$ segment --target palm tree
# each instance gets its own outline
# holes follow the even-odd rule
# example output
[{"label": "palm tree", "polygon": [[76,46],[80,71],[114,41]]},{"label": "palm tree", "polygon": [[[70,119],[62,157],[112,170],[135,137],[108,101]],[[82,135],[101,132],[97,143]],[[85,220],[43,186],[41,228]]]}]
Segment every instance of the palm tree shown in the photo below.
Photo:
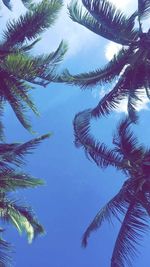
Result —
[{"label": "palm tree", "polygon": [[[143,32],[142,21],[150,15],[150,0],[138,0],[138,9],[130,16],[126,16],[111,3],[107,0],[82,0],[85,11],[82,8],[76,1],[72,1],[68,8],[71,19],[76,22],[102,37],[103,37],[122,46],[120,50],[106,66],[87,73],[83,73],[75,75],[71,75],[68,70],[65,71],[57,78],[59,82],[64,82],[75,85],[79,85],[82,89],[90,88],[90,89],[96,85],[100,85],[109,83],[113,83],[114,85],[113,89],[102,98],[98,104],[92,111],[92,116],[97,117],[108,114],[117,107],[121,100],[127,97],[128,99],[128,112],[130,117],[133,121],[136,120],[136,110],[137,100],[141,100],[143,95],[146,92],[148,98],[150,99],[150,42],[150,28],[147,32]],[[137,19],[139,27],[137,28],[135,24]]]},{"label": "palm tree", "polygon": [[[31,150],[37,146],[41,141],[49,137],[50,135],[49,133],[38,138],[33,139],[23,144],[16,143],[10,144],[0,144],[0,218],[3,223],[11,223],[16,227],[20,234],[25,231],[27,235],[29,244],[31,243],[35,237],[44,233],[44,229],[42,225],[38,221],[31,207],[28,206],[15,199],[15,193],[10,195],[10,192],[14,192],[15,190],[29,188],[33,188],[38,186],[43,185],[43,180],[39,179],[33,177],[20,170],[22,165],[24,162],[24,155],[31,153]],[[0,239],[0,266],[4,267],[11,266],[11,257],[9,252],[11,252],[11,245],[1,238]],[[0,232],[4,231],[1,227]]]},{"label": "palm tree", "polygon": [[116,217],[121,222],[121,226],[114,247],[111,262],[111,267],[115,267],[132,266],[132,261],[137,251],[137,246],[140,242],[144,232],[146,232],[149,228],[150,204],[150,149],[147,149],[138,143],[138,141],[131,130],[131,119],[126,118],[119,123],[118,127],[113,139],[114,148],[108,150],[107,146],[96,141],[90,133],[90,124],[91,114],[89,109],[76,115],[74,122],[75,138],[75,143],[77,147],[83,147],[88,158],[95,162],[98,167],[105,168],[109,166],[112,166],[124,173],[127,178],[121,189],[116,196],[113,197],[97,214],[84,233],[82,241],[82,245],[86,247],[88,239],[91,233],[101,227],[102,223],[106,220],[111,221],[112,217]]},{"label": "palm tree", "polygon": [[14,20],[7,23],[6,29],[3,33],[3,38],[0,44],[0,109],[2,110],[4,102],[8,101],[22,125],[28,130],[32,131],[30,123],[25,115],[28,107],[36,114],[39,114],[33,102],[30,97],[29,92],[34,88],[33,85],[45,86],[54,80],[56,68],[62,59],[67,49],[66,44],[62,41],[56,51],[43,55],[34,56],[30,53],[29,53],[36,43],[40,40],[39,35],[49,27],[53,25],[62,6],[62,1],[58,0],[44,0],[40,3],[32,6],[32,10],[28,10],[25,15],[21,15],[17,21]]}]

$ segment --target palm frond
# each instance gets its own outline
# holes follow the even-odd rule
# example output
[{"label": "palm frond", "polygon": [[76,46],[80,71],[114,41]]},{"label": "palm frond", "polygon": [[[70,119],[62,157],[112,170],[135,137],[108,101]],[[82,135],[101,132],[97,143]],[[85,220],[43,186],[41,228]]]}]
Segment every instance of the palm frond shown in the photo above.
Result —
[{"label": "palm frond", "polygon": [[130,165],[132,162],[132,167],[139,159],[141,160],[144,156],[145,151],[143,147],[144,146],[139,145],[137,139],[131,130],[130,125],[131,127],[132,122],[127,116],[125,119],[121,120],[122,121],[118,124],[117,129],[114,135],[113,142],[115,144],[116,148],[116,150],[118,153],[123,155],[124,160],[126,160],[130,161]]},{"label": "palm frond", "polygon": [[9,171],[10,170],[6,171],[0,172],[0,191],[3,192],[7,192],[14,191],[19,188],[20,189],[28,188],[32,188],[43,185],[45,183],[40,179],[38,179],[26,174],[26,173],[21,172]]},{"label": "palm frond", "polygon": [[126,87],[124,87],[124,78],[126,74],[130,68],[130,66],[127,66],[124,72],[119,79],[113,89],[100,100],[98,104],[92,111],[92,116],[96,117],[100,117],[102,115],[107,115],[113,110],[117,108],[121,100],[122,100],[127,96],[128,92],[128,88]]},{"label": "palm frond", "polygon": [[[36,70],[37,76],[36,74],[37,79],[43,80],[43,85],[45,81],[48,82],[54,81],[57,82],[56,76],[57,77],[55,72],[58,65],[62,60],[67,50],[67,45],[63,40],[59,45],[55,52],[53,52],[48,55],[43,56],[39,56],[32,58],[33,65],[35,70]],[[36,85],[36,79],[34,80],[34,76],[32,80],[32,77],[29,81],[32,83],[33,79],[34,81]],[[42,83],[41,84],[42,86]]]},{"label": "palm frond", "polygon": [[21,235],[24,231],[25,231],[27,235],[28,241],[30,244],[36,236],[44,233],[44,230],[42,226],[37,220],[31,208],[23,205],[24,204],[18,205],[16,200],[10,200],[5,197],[6,198],[1,198],[0,205],[0,215],[1,219],[5,221],[13,224]]},{"label": "palm frond", "polygon": [[[6,72],[4,72],[0,74],[0,77],[2,74],[3,78],[1,81],[0,87],[1,93],[4,99],[8,101],[21,124],[22,124],[24,128],[31,132],[32,132],[32,128],[28,118],[26,117],[27,108],[26,104],[24,104],[20,98],[20,96],[16,94],[15,89],[18,90],[17,86],[16,88],[14,82],[15,79],[12,77],[11,79],[7,79],[8,77]],[[22,89],[23,85],[23,83],[21,87],[21,82],[20,85],[20,90]],[[12,82],[13,79],[13,84]],[[13,90],[14,88],[14,92]],[[11,87],[12,86],[14,87]],[[21,92],[20,93],[21,95]]]},{"label": "palm frond", "polygon": [[117,43],[122,44],[122,39],[120,42],[120,38],[118,35],[117,37],[115,36],[109,31],[100,23],[95,19],[91,16],[89,12],[83,12],[82,8],[78,5],[78,2],[72,2],[68,7],[70,18],[75,22],[76,22],[85,27],[91,31],[111,41],[115,41]]},{"label": "palm frond", "polygon": [[34,231],[32,238],[32,240],[30,236],[28,236],[28,240],[30,244],[34,238],[35,239],[38,235],[41,235],[45,233],[45,231],[43,227],[38,221],[32,209],[32,208],[22,205],[16,205],[14,206],[16,210],[18,210],[21,215],[25,217],[32,227]]},{"label": "palm frond", "polygon": [[109,165],[115,166],[116,168],[120,168],[120,166],[122,158],[116,153],[112,150],[107,148],[105,144],[102,143],[102,144],[95,140],[94,139],[92,135],[90,133],[90,128],[91,110],[86,110],[84,111],[79,113],[75,116],[73,124],[74,126],[75,143],[77,147],[83,147],[87,156],[91,158],[96,164],[102,168],[104,168],[108,166]]},{"label": "palm frond", "polygon": [[62,6],[62,1],[58,0],[53,0],[49,1],[47,0],[43,0],[41,3],[34,5],[34,8],[32,8],[32,11],[27,11],[25,15],[21,15],[19,19],[17,20],[18,21],[12,20],[7,24],[7,28],[4,32],[3,34],[4,38],[4,43],[2,44],[2,48],[4,46],[8,48],[11,47],[21,44],[22,44],[27,40],[33,40],[33,39],[38,37],[42,32],[53,24],[57,17],[59,11]]},{"label": "palm frond", "polygon": [[128,45],[133,42],[137,39],[137,33],[134,29],[134,25],[136,16],[136,12],[134,13],[128,18],[110,2],[106,0],[100,0],[102,1],[97,0],[91,1],[93,0],[82,0],[82,2],[85,7],[92,16],[100,23],[101,23],[104,28],[113,35],[116,39],[119,38],[122,45]]},{"label": "palm frond", "polygon": [[105,83],[111,82],[113,81],[115,77],[119,76],[119,75],[122,70],[124,66],[124,65],[128,64],[129,57],[134,53],[132,49],[126,49],[122,48],[118,53],[117,55],[114,55],[113,59],[102,69],[97,69],[97,70],[86,73],[82,73],[78,75],[71,75],[68,70],[65,70],[62,74],[58,79],[58,83],[60,81],[65,82],[68,84],[78,85],[82,87],[83,89],[90,86],[94,86],[99,84],[101,85]]},{"label": "palm frond", "polygon": [[138,105],[138,101],[142,101],[140,97],[139,96],[141,92],[141,90],[137,90],[134,89],[130,90],[129,89],[128,101],[128,105],[127,105],[129,117],[130,118],[132,122],[136,122],[137,120],[137,111],[136,109]]},{"label": "palm frond", "polygon": [[[0,165],[1,171],[6,172],[14,172],[14,165],[20,167],[21,164],[24,164],[24,157],[27,153],[28,154],[32,152],[30,150],[34,149],[41,141],[52,135],[50,134],[46,134],[44,135],[39,137],[31,140],[23,144],[16,143],[8,144],[2,143],[4,144],[0,144]],[[40,184],[40,181],[39,182]]]},{"label": "palm frond", "polygon": [[28,56],[20,53],[16,54],[10,54],[6,57],[4,59],[2,63],[1,68],[5,70],[11,74],[12,75],[22,79],[23,80],[28,79],[28,75],[30,77],[35,77],[36,75],[36,70],[33,63],[34,63],[32,59]]},{"label": "palm frond", "polygon": [[10,10],[12,10],[12,7],[11,0],[2,0],[3,4]]},{"label": "palm frond", "polygon": [[12,258],[11,254],[12,252],[12,248],[11,244],[6,241],[1,237],[0,238],[0,266],[3,267],[11,267],[12,265]]},{"label": "palm frond", "polygon": [[120,222],[120,218],[119,215],[124,215],[128,207],[128,203],[124,200],[124,195],[125,193],[123,188],[127,186],[125,184],[118,194],[114,197],[98,212],[95,217],[91,223],[88,227],[83,236],[82,243],[82,245],[86,248],[88,239],[92,232],[97,230],[101,227],[103,222],[106,220],[110,223],[112,221],[112,217],[116,217]]},{"label": "palm frond", "polygon": [[138,245],[142,238],[144,233],[149,229],[148,221],[148,217],[147,213],[143,210],[142,206],[138,203],[136,199],[134,199],[130,204],[130,205],[125,216],[120,230],[116,241],[112,257],[111,266],[114,267],[118,267],[122,266],[126,263],[127,266],[131,267],[132,265],[132,260],[135,255],[136,255],[137,251],[136,245],[137,246]]},{"label": "palm frond", "polygon": [[148,17],[150,13],[150,0],[138,0],[138,13],[139,19],[144,19]]}]

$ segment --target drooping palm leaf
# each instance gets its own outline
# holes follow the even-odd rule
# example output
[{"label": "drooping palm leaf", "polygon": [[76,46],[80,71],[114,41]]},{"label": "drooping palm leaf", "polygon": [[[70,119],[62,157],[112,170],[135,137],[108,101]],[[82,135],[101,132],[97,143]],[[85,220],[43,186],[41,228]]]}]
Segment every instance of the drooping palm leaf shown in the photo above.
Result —
[{"label": "drooping palm leaf", "polygon": [[83,147],[87,156],[91,158],[97,165],[103,168],[107,167],[109,165],[115,166],[116,168],[120,168],[122,159],[117,153],[111,149],[108,149],[106,145],[95,140],[94,139],[90,132],[90,130],[91,110],[86,110],[84,111],[79,113],[75,116],[73,124],[74,126],[75,143],[77,147]]},{"label": "drooping palm leaf", "polygon": [[143,236],[144,233],[149,229],[148,220],[148,215],[143,208],[137,201],[135,198],[131,203],[126,214],[121,226],[115,245],[112,257],[111,264],[112,267],[117,267],[124,266],[124,264],[131,267],[132,265],[132,260],[135,256],[137,252],[137,245],[141,240]]},{"label": "drooping palm leaf", "polygon": [[[98,228],[100,228],[102,224],[105,220],[108,220],[109,224],[112,220],[112,216],[116,217],[119,221],[123,214],[125,214],[126,211],[128,207],[128,201],[127,203],[124,199],[124,188],[122,188],[119,193],[108,202],[97,214],[90,225],[88,227],[83,236],[82,243],[82,245],[86,248],[88,239],[92,232],[98,230]],[[121,217],[119,215],[120,213]],[[125,187],[124,185],[123,187]]]},{"label": "drooping palm leaf", "polygon": [[31,208],[26,206],[20,205],[17,204],[16,201],[7,199],[6,197],[1,197],[0,204],[0,215],[1,219],[7,222],[15,224],[14,225],[20,234],[21,234],[25,231],[27,235],[28,241],[30,244],[36,236],[44,233],[44,230],[42,226],[37,220]]},{"label": "drooping palm leaf", "polygon": [[103,84],[113,81],[115,77],[119,76],[119,75],[122,70],[124,66],[124,65],[128,64],[129,58],[134,52],[133,53],[133,49],[126,49],[122,48],[118,53],[116,56],[115,54],[113,58],[104,68],[100,69],[97,69],[97,70],[86,73],[82,73],[78,75],[71,75],[68,70],[64,71],[57,81],[60,81],[65,82],[65,81],[69,84],[78,85],[82,88],[90,87],[90,89],[93,89],[89,86],[94,86],[98,84],[102,85]]},{"label": "drooping palm leaf", "polygon": [[82,2],[85,7],[94,18],[100,23],[101,23],[104,28],[113,35],[114,35],[114,41],[119,40],[120,44],[125,45],[129,45],[129,43],[133,42],[137,37],[137,33],[134,29],[134,25],[136,14],[137,16],[136,12],[133,14],[128,18],[119,10],[117,10],[115,6],[113,4],[106,0],[93,0],[95,1],[89,0],[82,0]]},{"label": "drooping palm leaf", "polygon": [[78,23],[82,25],[93,32],[111,41],[114,41],[120,44],[121,41],[122,44],[122,40],[120,41],[120,37],[118,36],[114,36],[113,34],[94,18],[93,17],[89,12],[83,12],[82,8],[79,6],[77,2],[71,2],[69,6],[68,7],[70,17],[73,21]]}]

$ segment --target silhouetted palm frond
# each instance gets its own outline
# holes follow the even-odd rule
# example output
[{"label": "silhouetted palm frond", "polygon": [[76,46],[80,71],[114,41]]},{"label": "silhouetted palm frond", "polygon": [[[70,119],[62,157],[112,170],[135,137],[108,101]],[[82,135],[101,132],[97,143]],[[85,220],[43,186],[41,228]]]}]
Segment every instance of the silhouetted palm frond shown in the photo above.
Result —
[{"label": "silhouetted palm frond", "polygon": [[144,19],[146,17],[150,15],[150,1],[148,0],[138,0],[138,15],[140,19]]},{"label": "silhouetted palm frond", "polygon": [[96,215],[92,222],[88,227],[83,236],[82,243],[82,244],[85,248],[87,246],[87,242],[89,237],[92,232],[98,230],[98,228],[100,228],[105,220],[107,220],[110,224],[112,221],[112,217],[114,217],[118,219],[120,221],[122,216],[124,215],[128,207],[128,202],[124,200],[124,188],[122,188],[119,193],[108,202]]},{"label": "silhouetted palm frond", "polygon": [[81,86],[81,88],[85,89],[86,87],[90,87],[90,89],[92,89],[91,86],[100,85],[98,84],[102,85],[106,83],[111,82],[119,75],[122,70],[124,66],[124,65],[128,64],[129,60],[129,57],[134,53],[132,49],[126,49],[122,48],[118,53],[116,56],[115,54],[112,60],[110,60],[110,61],[104,68],[93,71],[86,73],[82,73],[78,75],[71,75],[68,70],[65,70],[59,78],[58,81],[66,82],[69,84],[77,85]]},{"label": "silhouetted palm frond", "polygon": [[4,35],[4,42],[2,46],[6,48],[11,48],[11,47],[23,44],[26,40],[32,40],[36,38],[44,31],[49,27],[53,25],[62,6],[62,1],[55,0],[47,1],[49,0],[44,0],[40,3],[36,4],[32,10],[33,11],[28,11],[24,14],[26,15],[21,15],[19,19],[16,21],[11,21],[7,24],[7,28],[4,32],[3,37]]},{"label": "silhouetted palm frond", "polygon": [[[76,22],[84,26],[97,34],[114,42],[122,45],[122,49],[120,51],[104,68],[100,68],[94,71],[73,75],[66,69],[61,75],[57,76],[56,80],[59,82],[63,82],[74,85],[78,85],[82,88],[90,87],[91,90],[93,86],[100,84],[103,85],[114,80],[115,84],[110,93],[107,93],[100,101],[96,108],[93,110],[92,115],[96,117],[109,114],[112,111],[118,107],[122,100],[128,97],[128,102],[127,106],[130,119],[136,122],[136,114],[137,104],[143,97],[144,90],[146,93],[148,98],[150,99],[150,59],[149,44],[150,36],[149,31],[145,34],[142,29],[141,19],[149,13],[150,4],[149,0],[142,0],[138,2],[138,10],[133,13],[130,17],[127,17],[110,2],[107,0],[81,0],[85,10],[87,11],[83,11],[82,6],[78,5],[77,1],[71,2],[68,8],[71,19]],[[139,26],[136,30],[134,26],[137,17],[139,21]]]},{"label": "silhouetted palm frond", "polygon": [[6,241],[1,237],[0,238],[0,266],[3,267],[11,267],[12,265],[12,245]]},{"label": "silhouetted palm frond", "polygon": [[114,135],[113,142],[114,146],[111,150],[104,144],[94,140],[94,139],[90,132],[90,120],[92,119],[91,110],[88,110],[76,115],[74,122],[75,137],[77,146],[82,146],[89,158],[92,158],[97,165],[102,168],[110,166],[113,166],[118,169],[123,171],[127,178],[118,194],[107,203],[97,214],[83,235],[82,243],[83,247],[87,245],[88,239],[92,232],[100,228],[105,219],[111,222],[112,217],[116,217],[121,223],[120,230],[115,245],[112,257],[111,266],[113,267],[132,266],[132,260],[137,253],[138,245],[142,239],[145,232],[149,229],[150,201],[150,181],[149,177],[150,169],[150,150],[139,144],[131,128],[133,122],[127,117],[120,122]]},{"label": "silhouetted palm frond", "polygon": [[17,143],[9,144],[0,144],[0,158],[1,156],[0,165],[2,169],[4,164],[4,168],[12,169],[12,165],[14,164],[18,166],[20,166],[20,164],[24,163],[24,158],[26,154],[30,154],[32,149],[33,149],[43,140],[51,136],[51,134],[49,133],[33,139],[25,143],[21,144]]},{"label": "silhouetted palm frond", "polygon": [[127,267],[128,266],[131,267],[133,258],[137,255],[137,244],[140,244],[143,234],[149,230],[148,217],[148,215],[141,205],[134,198],[133,202],[131,202],[124,219],[121,226],[116,242],[114,248],[112,256],[111,265],[113,267],[117,267],[124,266],[125,263]]},{"label": "silhouetted palm frond", "polygon": [[137,33],[134,29],[134,23],[136,15],[136,13],[132,14],[131,17],[127,18],[118,10],[116,12],[116,8],[108,1],[98,1],[84,0],[86,1],[82,1],[83,5],[85,6],[88,11],[87,12],[83,12],[81,7],[75,2],[71,3],[68,8],[69,9],[70,17],[75,21],[89,29],[97,34],[98,34],[112,41],[114,41],[118,43],[123,45],[127,45],[133,41],[137,37]]},{"label": "silhouetted palm frond", "polygon": [[74,127],[75,143],[77,147],[83,147],[87,156],[91,158],[97,165],[103,168],[107,167],[109,165],[116,166],[114,167],[120,168],[120,163],[121,165],[122,158],[118,155],[112,149],[108,149],[105,144],[102,143],[102,144],[95,140],[94,139],[90,132],[90,128],[91,110],[87,110],[82,112],[81,112],[76,115],[73,123]]}]

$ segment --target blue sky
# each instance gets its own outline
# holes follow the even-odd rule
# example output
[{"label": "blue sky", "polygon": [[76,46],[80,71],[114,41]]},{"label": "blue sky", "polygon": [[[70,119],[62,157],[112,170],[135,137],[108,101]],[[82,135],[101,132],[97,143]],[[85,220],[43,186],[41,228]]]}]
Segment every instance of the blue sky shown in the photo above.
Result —
[{"label": "blue sky", "polygon": [[[19,199],[19,196],[32,205],[40,221],[45,227],[47,234],[36,240],[29,246],[26,239],[23,235],[21,238],[12,226],[8,227],[6,235],[7,239],[15,245],[16,254],[14,254],[15,267],[39,267],[43,266],[48,267],[109,267],[111,254],[113,246],[118,229],[118,223],[114,220],[114,226],[110,226],[106,223],[100,230],[91,236],[88,248],[85,250],[81,248],[81,238],[84,231],[96,213],[120,188],[124,180],[123,174],[112,168],[107,169],[103,171],[97,168],[95,164],[87,160],[83,151],[75,148],[73,141],[73,129],[72,122],[76,113],[87,108],[95,106],[101,96],[103,95],[106,88],[96,88],[95,91],[82,91],[78,88],[65,85],[50,84],[47,88],[37,88],[33,94],[36,103],[41,113],[41,118],[35,118],[31,113],[31,119],[34,129],[38,134],[42,134],[51,131],[53,132],[53,136],[38,147],[32,156],[28,156],[26,170],[33,175],[42,178],[46,181],[46,186],[36,189],[16,192]],[[36,53],[48,52],[56,48],[62,39],[66,40],[69,44],[69,48],[68,53],[63,63],[62,68],[68,67],[72,73],[79,73],[83,71],[91,70],[101,66],[107,62],[107,61],[118,48],[111,43],[99,37],[70,20],[65,6],[61,13],[55,27],[44,34],[43,39],[36,49]],[[9,107],[7,107],[4,119],[6,130],[7,141],[11,142],[16,141],[25,141],[33,137],[21,127]],[[97,121],[97,133],[100,138],[109,144],[117,121],[124,115],[125,102],[119,108],[119,112],[115,112],[107,120]],[[147,144],[150,133],[150,129],[143,130],[149,118],[149,109],[148,104],[144,102],[144,109],[140,113],[141,122],[135,130],[137,133],[141,142]],[[149,252],[149,247],[150,235],[144,241],[140,257],[134,261],[134,267],[147,267],[150,259]],[[11,17],[17,17],[20,12],[25,12],[19,0],[14,3],[14,13],[11,13],[4,8],[2,10],[2,16],[5,15],[5,19]],[[114,0],[117,6],[119,5],[126,13],[131,12],[136,4],[136,0],[122,2]],[[66,5],[70,1],[64,1]]]}]

